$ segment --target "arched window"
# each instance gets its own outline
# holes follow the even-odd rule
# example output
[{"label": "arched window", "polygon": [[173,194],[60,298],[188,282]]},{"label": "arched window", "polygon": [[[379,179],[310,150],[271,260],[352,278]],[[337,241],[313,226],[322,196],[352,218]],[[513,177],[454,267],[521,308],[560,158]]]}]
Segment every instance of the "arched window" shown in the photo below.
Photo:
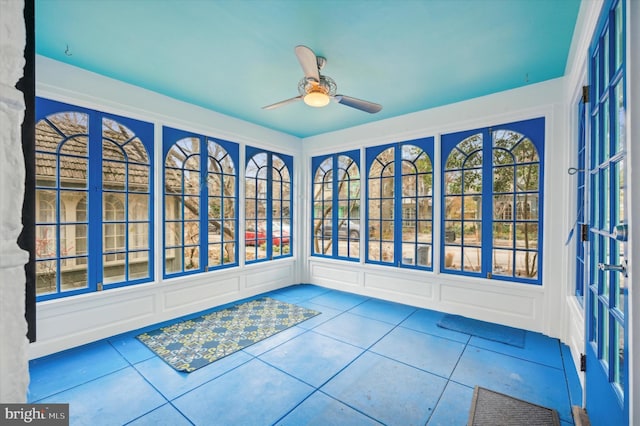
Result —
[{"label": "arched window", "polygon": [[292,222],[292,177],[293,161],[292,157],[253,148],[248,146],[246,151],[245,188],[245,261],[249,263],[283,257],[292,256],[291,247],[293,237],[291,228]]},{"label": "arched window", "polygon": [[544,139],[544,119],[536,119],[484,129],[462,132],[443,136],[443,232],[442,240],[443,254],[441,271],[490,278],[500,278],[515,281],[540,283],[540,259],[541,219],[537,213],[541,208],[542,151]]},{"label": "arched window", "polygon": [[432,270],[432,244],[433,168],[431,159],[433,154],[433,137],[367,149],[367,235],[366,262]]},{"label": "arched window", "polygon": [[[153,125],[139,121],[38,98],[36,102],[36,188],[37,208],[36,292],[38,300],[42,300],[147,281],[152,278],[151,254],[152,236],[149,232],[152,216],[152,206],[148,203],[151,192]],[[126,207],[136,199],[148,206],[133,217]],[[139,242],[133,251],[129,241],[135,236]],[[134,267],[131,260],[132,256],[144,260]],[[88,233],[90,227],[102,231]],[[89,258],[89,247],[93,248]]]},{"label": "arched window", "polygon": [[237,181],[236,164],[238,156],[238,144],[164,127],[165,160],[164,169],[164,220],[165,224],[164,237],[164,266],[165,276],[169,276],[206,271],[227,266],[237,265]]},{"label": "arched window", "polygon": [[359,169],[359,150],[314,158],[312,161],[314,173],[313,192],[313,224],[312,233],[313,237],[312,250],[312,255],[334,257],[350,260],[359,260],[360,228],[360,199],[361,187]]}]

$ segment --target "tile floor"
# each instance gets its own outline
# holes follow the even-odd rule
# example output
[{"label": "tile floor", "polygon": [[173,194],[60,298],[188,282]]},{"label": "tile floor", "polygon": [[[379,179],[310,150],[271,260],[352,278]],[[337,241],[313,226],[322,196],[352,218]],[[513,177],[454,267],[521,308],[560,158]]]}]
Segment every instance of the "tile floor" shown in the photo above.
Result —
[{"label": "tile floor", "polygon": [[320,315],[189,374],[176,372],[136,339],[139,330],[31,361],[30,366],[31,381],[28,400],[34,403],[59,402],[70,403],[71,425],[312,425],[466,425],[474,386],[479,385],[542,405],[555,408],[559,413],[563,426],[572,424],[571,405],[580,405],[580,387],[568,347],[538,333],[527,332],[523,349],[440,328],[436,325],[443,313],[308,285],[297,285],[269,293],[270,297],[321,311]]}]

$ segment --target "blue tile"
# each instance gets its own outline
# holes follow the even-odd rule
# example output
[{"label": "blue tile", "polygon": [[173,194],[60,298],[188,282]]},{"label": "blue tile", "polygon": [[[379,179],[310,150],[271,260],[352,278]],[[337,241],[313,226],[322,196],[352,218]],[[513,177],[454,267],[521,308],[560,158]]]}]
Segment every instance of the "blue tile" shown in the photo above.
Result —
[{"label": "blue tile", "polygon": [[297,426],[301,425],[310,426],[353,426],[380,425],[382,424],[374,420],[321,392],[316,392],[307,399],[276,425],[281,426]]},{"label": "blue tile", "polygon": [[28,401],[33,402],[113,372],[127,367],[129,363],[105,340],[79,347],[30,361],[29,365],[30,381],[28,393]]},{"label": "blue tile", "polygon": [[573,405],[582,406],[582,388],[576,367],[574,363],[569,346],[562,344],[561,346],[561,350],[563,361],[563,366],[567,380],[571,403]]},{"label": "blue tile", "polygon": [[439,320],[444,317],[445,313],[424,309],[420,309],[415,312],[400,324],[400,326],[442,337],[457,341],[463,343],[467,343],[471,336],[468,334],[442,328],[437,326]]},{"label": "blue tile", "polygon": [[299,303],[299,305],[320,312],[320,314],[298,324],[299,327],[309,330],[314,328],[319,325],[341,314],[343,311],[316,304],[308,301]]},{"label": "blue tile", "polygon": [[44,403],[70,403],[70,424],[75,426],[86,425],[114,425],[127,423],[159,407],[167,402],[162,396],[137,373],[132,366],[57,394],[42,401]]},{"label": "blue tile", "polygon": [[331,290],[327,292],[308,300],[317,304],[341,310],[348,310],[368,300],[367,297],[355,294],[342,292],[334,290]]},{"label": "blue tile", "polygon": [[255,359],[224,375],[203,385],[173,401],[174,406],[180,410],[189,420],[198,425],[210,425],[215,418],[216,424],[227,425],[256,425],[271,424],[280,419],[315,390],[306,384],[256,359]]},{"label": "blue tile", "polygon": [[398,327],[392,331],[370,349],[371,351],[408,364],[448,379],[464,350],[466,346],[462,343],[405,328]]},{"label": "blue tile", "polygon": [[362,349],[319,334],[312,331],[309,331],[287,342],[260,356],[262,360],[282,370],[315,387],[319,387],[362,353]]},{"label": "blue tile", "polygon": [[366,352],[353,363],[322,387],[322,391],[365,414],[387,425],[424,425],[429,417],[446,385],[447,381],[440,377],[372,353]]},{"label": "blue tile", "polygon": [[376,299],[371,299],[351,309],[348,313],[351,313],[386,322],[396,325],[405,319],[417,309],[410,306],[392,302]]},{"label": "blue tile", "polygon": [[564,371],[510,356],[474,347],[468,345],[450,379],[468,386],[473,386],[477,385],[540,405],[556,409],[562,419],[570,421],[572,418]]},{"label": "blue tile", "polygon": [[166,404],[127,424],[127,426],[191,426],[192,424],[177,410],[170,404]]},{"label": "blue tile", "polygon": [[383,322],[348,313],[344,313],[324,323],[313,329],[313,331],[329,336],[350,344],[358,346],[365,349],[369,347],[391,330],[394,326],[388,323]]},{"label": "blue tile", "polygon": [[157,356],[153,358],[137,364],[134,367],[160,392],[170,401],[181,395],[219,376],[236,367],[254,358],[242,351],[238,351],[190,373],[181,372],[177,371]]},{"label": "blue tile", "polygon": [[525,346],[522,348],[485,339],[474,336],[470,339],[469,344],[474,346],[531,361],[557,368],[563,368],[561,353],[558,339],[548,337],[539,333],[526,331],[525,336]]},{"label": "blue tile", "polygon": [[427,424],[429,426],[439,426],[462,425],[466,425],[469,417],[469,411],[473,396],[474,389],[451,381],[447,385],[432,415]]},{"label": "blue tile", "polygon": [[112,346],[130,363],[133,364],[156,356],[148,347],[134,337],[141,333],[139,331],[116,336],[107,339]]},{"label": "blue tile", "polygon": [[242,349],[245,352],[254,356],[257,356],[289,340],[300,334],[305,332],[305,329],[301,328],[298,326],[293,326],[254,344]]}]

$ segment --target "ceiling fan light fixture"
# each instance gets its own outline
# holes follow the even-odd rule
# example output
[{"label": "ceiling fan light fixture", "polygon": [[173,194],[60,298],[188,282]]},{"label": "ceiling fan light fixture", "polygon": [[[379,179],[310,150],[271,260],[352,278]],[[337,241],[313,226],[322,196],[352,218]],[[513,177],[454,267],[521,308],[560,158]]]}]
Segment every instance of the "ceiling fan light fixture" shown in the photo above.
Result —
[{"label": "ceiling fan light fixture", "polygon": [[323,107],[329,104],[331,98],[327,94],[320,90],[315,91],[311,91],[304,96],[303,99],[306,104],[312,107]]}]

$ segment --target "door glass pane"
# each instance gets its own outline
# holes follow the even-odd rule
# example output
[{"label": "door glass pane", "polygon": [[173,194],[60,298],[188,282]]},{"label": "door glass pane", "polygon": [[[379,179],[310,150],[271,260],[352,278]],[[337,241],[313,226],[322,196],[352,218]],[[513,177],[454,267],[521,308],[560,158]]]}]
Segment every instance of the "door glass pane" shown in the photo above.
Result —
[{"label": "door glass pane", "polygon": [[615,331],[615,335],[613,341],[616,346],[614,352],[613,352],[616,357],[614,364],[614,369],[613,382],[619,385],[621,390],[624,390],[625,380],[624,374],[625,368],[625,359],[624,355],[625,347],[624,328],[623,325],[616,321]]},{"label": "door glass pane", "polygon": [[602,349],[601,356],[603,362],[608,366],[609,360],[609,334],[610,336],[609,327],[609,315],[606,304],[601,304],[603,310],[602,313],[602,333],[600,341],[602,345]]},{"label": "door glass pane", "polygon": [[615,53],[615,68],[618,69],[622,63],[623,59],[624,52],[623,35],[623,26],[622,1],[619,1],[617,5],[614,12],[615,16],[615,21],[614,25],[615,29],[615,39],[614,43]]}]

